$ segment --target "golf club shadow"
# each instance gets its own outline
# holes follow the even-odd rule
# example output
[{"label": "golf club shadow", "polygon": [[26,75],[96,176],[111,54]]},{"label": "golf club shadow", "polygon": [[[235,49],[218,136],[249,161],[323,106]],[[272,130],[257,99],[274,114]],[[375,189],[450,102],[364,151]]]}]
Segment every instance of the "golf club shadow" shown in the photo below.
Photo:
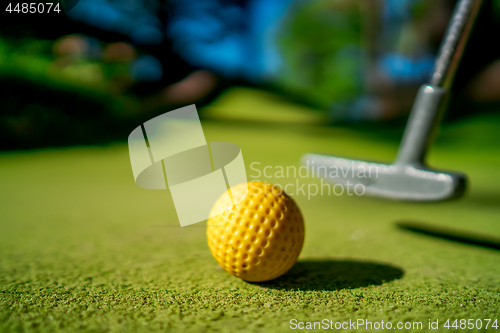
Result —
[{"label": "golf club shadow", "polygon": [[473,232],[469,230],[464,230],[453,228],[445,227],[428,223],[413,221],[399,221],[395,223],[399,228],[421,234],[460,243],[478,246],[496,250],[500,250],[500,238],[492,235]]},{"label": "golf club shadow", "polygon": [[388,264],[350,260],[321,260],[307,259],[297,262],[291,270],[283,276],[275,280],[261,284],[261,286],[275,289],[288,290],[298,290],[309,291],[351,289],[370,286],[371,285],[379,285],[400,278],[404,275],[404,271],[400,268]]}]

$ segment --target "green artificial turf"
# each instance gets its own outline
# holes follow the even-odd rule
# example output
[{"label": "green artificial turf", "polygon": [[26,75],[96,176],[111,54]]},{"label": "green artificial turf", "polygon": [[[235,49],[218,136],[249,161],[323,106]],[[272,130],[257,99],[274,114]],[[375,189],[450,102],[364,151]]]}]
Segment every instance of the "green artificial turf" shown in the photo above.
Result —
[{"label": "green artificial turf", "polygon": [[[230,275],[220,268],[209,252],[203,223],[183,228],[179,227],[170,192],[141,189],[134,184],[126,142],[96,147],[74,147],[0,153],[0,331],[11,332],[118,332],[213,331],[234,332],[290,331],[290,320],[307,321],[331,320],[335,322],[364,319],[374,322],[422,322],[424,330],[430,321],[438,320],[442,331],[446,319],[500,319],[500,251],[414,233],[396,228],[395,221],[409,220],[500,236],[500,148],[498,144],[500,116],[483,115],[446,125],[431,152],[429,159],[432,165],[445,169],[465,171],[472,184],[466,197],[458,201],[439,203],[403,203],[365,197],[343,196],[294,196],[305,216],[306,236],[304,248],[297,264],[288,274],[272,282],[253,285]],[[256,172],[249,168],[252,162],[260,162],[262,166],[297,166],[302,154],[312,151],[384,161],[394,158],[398,142],[380,131],[363,131],[324,126],[241,121],[212,120],[202,123],[207,141],[231,141],[241,146],[250,181]],[[258,102],[259,108],[267,107],[270,114],[275,107],[283,108],[283,101]],[[218,108],[238,107],[237,99],[229,98],[233,104],[215,103]],[[283,185],[294,179],[260,178]],[[304,184],[318,184],[318,179],[300,179]]]}]

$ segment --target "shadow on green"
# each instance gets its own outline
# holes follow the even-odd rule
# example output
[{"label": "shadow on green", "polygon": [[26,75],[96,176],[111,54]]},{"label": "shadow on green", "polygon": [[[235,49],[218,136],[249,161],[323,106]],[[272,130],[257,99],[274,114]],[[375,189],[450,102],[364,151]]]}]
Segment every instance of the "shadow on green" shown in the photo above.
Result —
[{"label": "shadow on green", "polygon": [[479,233],[453,228],[439,226],[434,224],[415,221],[399,221],[395,223],[401,229],[438,238],[461,243],[499,250],[500,250],[500,237],[492,236],[493,235]]},{"label": "shadow on green", "polygon": [[380,285],[384,283],[399,279],[404,275],[404,271],[400,268],[389,264],[351,260],[303,260],[296,263],[292,269],[285,275],[275,280],[261,284],[262,287],[285,290],[307,290],[311,291],[351,289],[366,287],[373,285]]}]

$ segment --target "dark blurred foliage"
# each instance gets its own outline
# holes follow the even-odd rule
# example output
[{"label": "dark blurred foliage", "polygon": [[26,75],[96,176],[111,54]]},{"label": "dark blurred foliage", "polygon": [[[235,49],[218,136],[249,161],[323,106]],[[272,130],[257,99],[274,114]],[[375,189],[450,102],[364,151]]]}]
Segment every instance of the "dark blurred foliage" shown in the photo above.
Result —
[{"label": "dark blurred foliage", "polygon": [[[163,38],[156,44],[139,43],[131,44],[131,37],[122,32],[70,19],[64,12],[46,14],[2,14],[0,21],[0,149],[12,149],[96,143],[126,138],[129,132],[141,122],[152,117],[157,113],[140,112],[140,99],[158,91],[166,85],[179,81],[193,69],[171,50],[167,40]],[[155,61],[170,69],[167,75],[160,75],[160,80],[147,80],[148,73]],[[151,1],[157,4],[154,14],[159,18],[167,19],[166,8],[156,1]],[[122,59],[123,51],[128,59]],[[146,80],[140,78],[146,76]]]},{"label": "dark blurred foliage", "polygon": [[2,91],[2,99],[0,106],[3,110],[0,123],[1,148],[6,149],[51,146],[61,146],[74,144],[106,142],[111,139],[116,139],[116,135],[127,135],[127,131],[122,117],[113,118],[110,114],[110,110],[118,107],[113,103],[108,103],[104,97],[82,90],[39,84],[13,76],[2,76],[0,83]]},{"label": "dark blurred foliage", "polygon": [[[96,6],[90,8],[100,15],[89,14],[90,18],[86,20],[80,20],[72,19],[63,13],[58,14],[54,12],[49,14],[10,14],[3,13],[0,22],[0,28],[2,39],[9,41],[15,41],[22,44],[21,40],[26,37],[32,40],[50,40],[54,41],[62,36],[74,34],[95,37],[101,43],[124,42],[131,43],[139,49],[139,53],[151,55],[158,59],[164,66],[169,68],[169,73],[163,77],[164,81],[157,85],[158,87],[165,84],[176,82],[183,78],[192,68],[180,57],[171,51],[170,41],[161,34],[161,38],[154,43],[143,42],[138,36],[136,41],[133,41],[133,31],[120,30],[104,24],[98,24],[99,21],[106,22],[106,17],[99,17],[106,14],[99,11],[103,9]],[[115,1],[120,7],[126,11],[127,15],[122,19],[130,21],[139,20],[134,14],[134,9],[140,7],[158,22],[163,30],[169,17],[169,12],[165,1],[150,0],[146,1],[140,0],[130,0],[128,1]],[[79,5],[71,11],[76,11],[84,2],[80,1]],[[95,1],[96,4],[106,2]],[[147,88],[139,88],[140,92]],[[141,21],[136,23],[141,26]],[[107,16],[113,16],[110,12]],[[109,21],[113,19],[107,17]]]}]

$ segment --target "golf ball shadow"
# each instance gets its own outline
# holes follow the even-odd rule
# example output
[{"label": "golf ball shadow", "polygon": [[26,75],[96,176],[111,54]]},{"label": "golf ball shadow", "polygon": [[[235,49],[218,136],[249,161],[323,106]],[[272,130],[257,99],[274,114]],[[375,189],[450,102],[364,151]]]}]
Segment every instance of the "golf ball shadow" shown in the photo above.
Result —
[{"label": "golf ball shadow", "polygon": [[351,260],[323,260],[305,259],[297,262],[289,272],[278,279],[259,284],[262,286],[275,289],[312,291],[313,290],[332,290],[351,289],[376,285],[380,285],[403,277],[404,273],[403,269],[393,266],[389,264]]}]

